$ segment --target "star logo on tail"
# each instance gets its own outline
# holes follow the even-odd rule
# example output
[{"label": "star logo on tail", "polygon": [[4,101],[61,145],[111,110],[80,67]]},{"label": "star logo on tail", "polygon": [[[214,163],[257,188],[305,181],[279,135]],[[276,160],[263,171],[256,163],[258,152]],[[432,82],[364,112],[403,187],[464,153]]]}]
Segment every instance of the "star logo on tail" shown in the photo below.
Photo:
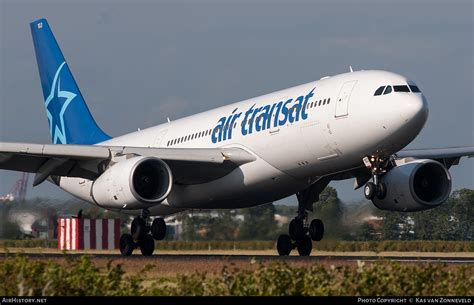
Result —
[{"label": "star logo on tail", "polygon": [[61,90],[61,82],[60,73],[66,62],[63,62],[59,67],[56,72],[52,84],[50,93],[45,102],[46,111],[49,123],[50,131],[51,136],[54,144],[67,144],[67,139],[65,127],[64,116],[70,104],[77,95],[75,93],[64,90]]}]

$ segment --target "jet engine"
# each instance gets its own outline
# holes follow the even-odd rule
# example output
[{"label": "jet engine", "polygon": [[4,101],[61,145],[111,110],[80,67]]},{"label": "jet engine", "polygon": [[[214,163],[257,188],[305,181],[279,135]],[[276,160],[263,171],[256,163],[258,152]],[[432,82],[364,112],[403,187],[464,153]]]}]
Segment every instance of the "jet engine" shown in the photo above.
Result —
[{"label": "jet engine", "polygon": [[447,200],[450,194],[452,185],[451,178],[448,170],[440,163],[436,161],[427,159],[420,159],[400,164],[390,170],[379,178],[380,183],[384,183],[386,187],[386,196],[382,199],[375,197],[372,201],[377,208],[384,210],[409,212],[434,208]]},{"label": "jet engine", "polygon": [[147,208],[153,205],[158,204],[167,198],[171,190],[173,180],[171,171],[168,165],[160,159],[152,157],[135,156],[118,162],[112,165],[93,182],[91,194],[95,202],[99,205],[106,208],[137,209]]}]

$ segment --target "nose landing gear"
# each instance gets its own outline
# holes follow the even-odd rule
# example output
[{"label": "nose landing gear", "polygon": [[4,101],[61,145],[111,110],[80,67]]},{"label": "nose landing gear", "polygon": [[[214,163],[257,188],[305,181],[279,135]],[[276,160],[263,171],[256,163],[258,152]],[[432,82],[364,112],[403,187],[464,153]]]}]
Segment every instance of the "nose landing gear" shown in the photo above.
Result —
[{"label": "nose landing gear", "polygon": [[379,176],[387,171],[391,161],[387,158],[374,156],[369,157],[364,157],[363,161],[367,168],[371,170],[372,176],[372,182],[367,182],[364,188],[364,195],[366,199],[371,200],[376,197],[381,200],[385,198],[387,193],[387,188],[385,183],[379,181]]},{"label": "nose landing gear", "polygon": [[163,240],[166,234],[166,224],[162,218],[155,218],[150,226],[148,222],[149,213],[147,209],[143,210],[141,215],[133,219],[131,226],[131,234],[123,234],[120,239],[120,251],[123,256],[130,256],[135,248],[140,248],[141,252],[143,256],[150,256],[153,254],[155,247],[154,240]]}]

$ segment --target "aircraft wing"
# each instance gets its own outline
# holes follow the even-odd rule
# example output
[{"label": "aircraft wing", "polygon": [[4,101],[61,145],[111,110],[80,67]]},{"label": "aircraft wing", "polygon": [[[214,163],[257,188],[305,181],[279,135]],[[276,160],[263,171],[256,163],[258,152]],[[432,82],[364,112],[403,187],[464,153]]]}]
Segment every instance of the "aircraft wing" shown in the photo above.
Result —
[{"label": "aircraft wing", "polygon": [[436,160],[444,164],[448,169],[453,165],[458,165],[461,157],[474,157],[474,146],[470,146],[468,147],[458,147],[442,148],[420,149],[412,149],[402,150],[394,155],[398,158],[406,158],[410,157],[420,159],[431,159]]},{"label": "aircraft wing", "polygon": [[255,157],[243,149],[237,148],[208,148],[204,149],[184,148],[156,148],[86,145],[62,145],[0,142],[0,169],[36,173],[34,185],[41,183],[50,176],[57,176],[80,177],[87,179],[95,179],[102,173],[113,158],[125,155],[131,155],[150,156],[162,159],[169,165],[172,171],[175,183],[184,184],[192,184],[208,182],[224,176],[242,164],[254,161]]}]

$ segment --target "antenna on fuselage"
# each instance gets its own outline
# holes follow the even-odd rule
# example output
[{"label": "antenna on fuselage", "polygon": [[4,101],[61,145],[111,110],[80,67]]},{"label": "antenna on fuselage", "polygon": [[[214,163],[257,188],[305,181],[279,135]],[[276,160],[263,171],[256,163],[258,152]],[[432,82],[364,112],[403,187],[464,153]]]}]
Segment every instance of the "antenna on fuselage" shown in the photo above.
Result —
[{"label": "antenna on fuselage", "polygon": [[170,123],[170,120],[168,116],[167,118],[167,122]]},{"label": "antenna on fuselage", "polygon": [[350,72],[353,72],[353,69],[351,65],[348,67],[350,68]]}]

